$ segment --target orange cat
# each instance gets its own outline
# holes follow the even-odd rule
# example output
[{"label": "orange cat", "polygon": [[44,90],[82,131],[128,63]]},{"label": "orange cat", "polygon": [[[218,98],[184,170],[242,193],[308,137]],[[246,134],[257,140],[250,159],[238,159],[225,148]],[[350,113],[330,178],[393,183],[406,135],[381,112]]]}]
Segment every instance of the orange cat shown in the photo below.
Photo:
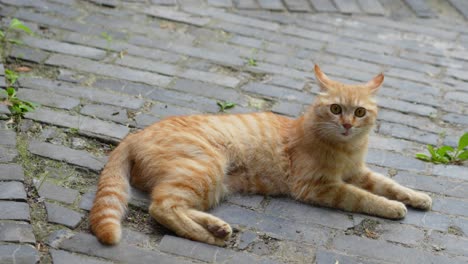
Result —
[{"label": "orange cat", "polygon": [[382,73],[363,85],[345,85],[329,79],[316,65],[315,74],[322,91],[304,115],[295,120],[269,113],[260,113],[237,115],[201,115],[174,117],[163,120],[137,133],[127,136],[113,152],[100,177],[97,194],[90,215],[91,229],[102,243],[115,245],[121,238],[121,221],[127,205],[129,184],[151,193],[152,202],[148,210],[156,220],[182,237],[222,246],[232,233],[231,227],[224,221],[204,211],[216,205],[231,192],[242,192],[269,195],[288,195],[298,200],[308,203],[395,219],[403,218],[407,211],[404,204],[426,210],[430,209],[432,202],[430,196],[401,186],[389,178],[369,170],[364,162],[367,149],[368,135],[376,120],[377,106],[372,97],[384,80]]}]

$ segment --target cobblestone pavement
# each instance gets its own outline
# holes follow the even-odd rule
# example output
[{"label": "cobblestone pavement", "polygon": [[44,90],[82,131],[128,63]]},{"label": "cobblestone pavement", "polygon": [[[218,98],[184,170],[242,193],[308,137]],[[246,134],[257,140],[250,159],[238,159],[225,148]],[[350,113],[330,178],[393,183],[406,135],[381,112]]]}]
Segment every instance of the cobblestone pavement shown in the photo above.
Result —
[{"label": "cobblestone pavement", "polygon": [[[0,0],[0,15],[4,26],[13,17],[22,20],[36,33],[32,36],[18,35],[24,45],[13,45],[0,67],[0,86],[5,87],[4,69],[23,70],[17,83],[18,97],[40,103],[40,107],[15,124],[9,121],[7,106],[0,104],[0,183],[0,263],[201,263],[205,262],[228,263],[468,263],[468,166],[430,164],[415,159],[414,154],[424,150],[426,144],[456,144],[459,137],[468,130],[468,23],[453,7],[448,16],[438,12],[439,18],[418,19],[403,1],[357,1],[363,11],[382,5],[384,15],[344,15],[340,13],[316,13],[317,6],[331,4],[327,0],[295,1],[181,1],[175,6],[171,0],[121,0]],[[134,190],[129,212],[124,221],[124,239],[117,247],[101,246],[88,230],[87,215],[91,205],[99,172],[105,163],[107,154],[125,135],[169,115],[219,112],[217,101],[229,101],[238,104],[228,112],[236,113],[268,110],[292,117],[298,116],[318,91],[312,73],[313,63],[319,63],[324,71],[335,79],[351,83],[366,81],[382,70],[387,76],[378,96],[381,110],[377,127],[371,137],[368,160],[372,168],[405,185],[429,193],[434,200],[433,211],[425,212],[410,209],[405,220],[394,221],[300,204],[286,198],[235,195],[211,211],[234,225],[235,235],[227,248],[220,248],[178,238],[151,219],[147,213],[147,196]],[[261,7],[249,11],[238,6],[250,4],[268,5],[285,4],[290,11],[270,12]],[[395,2],[406,6],[395,21],[390,13]],[[291,12],[291,6],[309,3],[310,12]],[[334,7],[355,2],[333,0]],[[452,0],[461,10],[465,2]],[[422,6],[426,1],[405,1]],[[449,8],[446,0],[437,3]],[[214,8],[226,3],[227,8]]]}]

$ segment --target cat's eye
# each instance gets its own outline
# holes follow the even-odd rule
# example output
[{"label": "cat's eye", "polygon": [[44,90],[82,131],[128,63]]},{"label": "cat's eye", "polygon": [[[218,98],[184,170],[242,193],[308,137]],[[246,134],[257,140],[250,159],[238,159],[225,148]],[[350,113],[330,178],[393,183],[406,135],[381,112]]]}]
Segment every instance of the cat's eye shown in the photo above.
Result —
[{"label": "cat's eye", "polygon": [[342,110],[341,106],[337,104],[332,104],[330,107],[330,111],[334,114],[336,115],[341,114]]},{"label": "cat's eye", "polygon": [[366,113],[366,109],[362,107],[358,107],[355,111],[355,113],[354,111],[355,116],[359,117],[363,117]]}]

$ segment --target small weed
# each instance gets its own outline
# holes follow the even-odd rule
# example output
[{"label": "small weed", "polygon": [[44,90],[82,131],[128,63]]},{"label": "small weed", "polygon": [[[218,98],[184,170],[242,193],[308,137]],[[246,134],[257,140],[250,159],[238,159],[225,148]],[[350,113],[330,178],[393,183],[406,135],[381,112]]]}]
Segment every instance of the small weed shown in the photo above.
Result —
[{"label": "small weed", "polygon": [[434,147],[430,145],[426,146],[431,156],[421,153],[417,153],[416,158],[424,161],[431,162],[437,164],[461,164],[463,161],[468,160],[468,150],[464,150],[468,145],[468,131],[459,140],[458,146],[456,149],[450,146],[442,146],[438,148],[434,148]]},{"label": "small weed", "polygon": [[30,35],[34,35],[33,34],[32,30],[28,27],[21,21],[15,18],[13,18],[10,22],[9,26],[4,30],[0,30],[0,39],[1,47],[3,58],[5,58],[11,44],[22,44],[22,41],[18,39],[11,37],[12,32],[22,32],[26,33]]},{"label": "small weed", "polygon": [[69,132],[73,135],[77,135],[79,133],[79,129],[77,128],[69,128]]},{"label": "small weed", "polygon": [[0,102],[8,106],[9,109],[12,115],[17,116],[23,116],[25,113],[34,111],[39,105],[35,103],[19,99],[16,95],[16,91],[13,87],[9,87],[5,90],[0,90],[0,99],[4,98]]},{"label": "small weed", "polygon": [[9,83],[9,85],[14,85],[19,77],[19,74],[16,72],[12,70],[6,69],[5,70],[5,76]]},{"label": "small weed", "polygon": [[102,36],[106,41],[106,52],[109,53],[111,52],[110,47],[112,43],[113,39],[111,35],[110,35],[106,32],[102,32],[101,34],[101,38]]},{"label": "small weed", "polygon": [[253,58],[249,58],[247,62],[249,66],[253,66],[253,67],[257,66],[257,61],[254,59]]},{"label": "small weed", "polygon": [[224,101],[225,102],[218,101],[217,104],[220,108],[219,112],[225,112],[225,110],[230,109],[236,106],[236,104],[232,102]]}]

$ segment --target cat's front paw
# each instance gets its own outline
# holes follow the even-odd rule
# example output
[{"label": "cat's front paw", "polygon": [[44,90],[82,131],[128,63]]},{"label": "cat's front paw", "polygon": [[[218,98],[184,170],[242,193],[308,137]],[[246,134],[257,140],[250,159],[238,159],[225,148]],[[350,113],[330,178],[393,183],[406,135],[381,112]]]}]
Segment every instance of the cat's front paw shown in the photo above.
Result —
[{"label": "cat's front paw", "polygon": [[410,205],[415,208],[423,210],[430,210],[432,205],[432,200],[430,196],[424,193],[418,192],[416,192],[412,198],[411,200],[411,204]]},{"label": "cat's front paw", "polygon": [[391,219],[401,219],[405,217],[407,213],[407,209],[405,205],[404,204],[400,202],[392,201],[388,207],[386,211],[386,213],[385,217]]}]

